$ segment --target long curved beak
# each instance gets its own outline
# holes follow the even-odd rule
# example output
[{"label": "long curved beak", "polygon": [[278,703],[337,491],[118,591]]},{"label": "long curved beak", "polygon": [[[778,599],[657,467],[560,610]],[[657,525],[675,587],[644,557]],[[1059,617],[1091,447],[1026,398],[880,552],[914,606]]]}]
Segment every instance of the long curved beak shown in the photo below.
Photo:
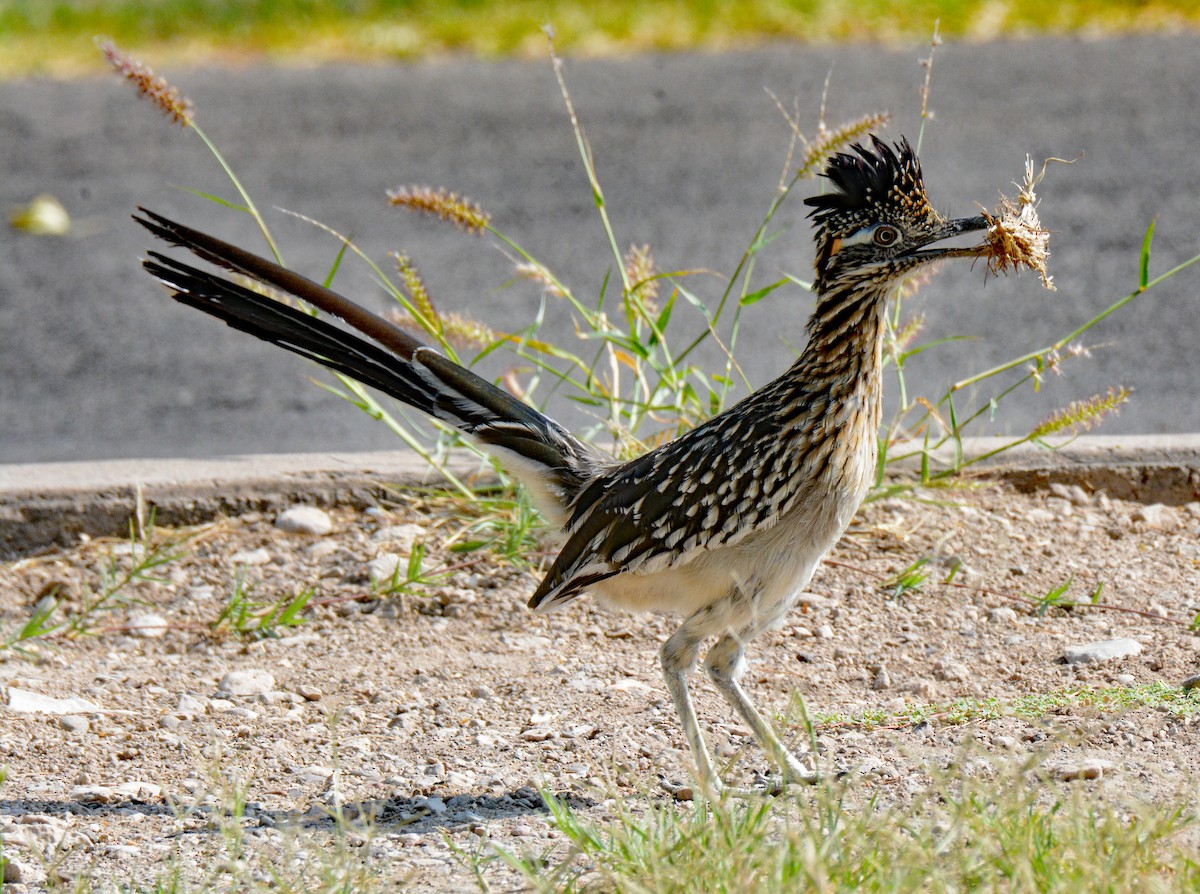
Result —
[{"label": "long curved beak", "polygon": [[[985,216],[980,216],[949,220],[923,244],[928,246],[937,244],[965,233],[985,230],[991,225]],[[987,253],[986,245],[981,242],[972,246],[951,246],[928,248],[922,248],[906,253],[909,256],[930,260],[949,257],[978,257]]]}]

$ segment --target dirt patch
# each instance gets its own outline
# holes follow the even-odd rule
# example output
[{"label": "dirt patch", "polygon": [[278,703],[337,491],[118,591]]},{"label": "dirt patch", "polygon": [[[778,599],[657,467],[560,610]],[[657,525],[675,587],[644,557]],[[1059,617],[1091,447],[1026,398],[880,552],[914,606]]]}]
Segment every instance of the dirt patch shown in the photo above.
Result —
[{"label": "dirt patch", "polygon": [[[32,890],[47,877],[81,874],[145,884],[178,856],[185,875],[208,879],[229,856],[213,819],[236,786],[247,802],[239,823],[248,851],[284,862],[332,841],[331,808],[376,815],[374,832],[357,842],[359,856],[418,890],[463,890],[476,884],[452,848],[552,849],[559,840],[533,787],[560,792],[583,814],[602,816],[613,794],[669,799],[660,785],[686,782],[687,749],[657,668],[656,647],[674,628],[670,617],[611,615],[586,598],[545,618],[523,608],[538,576],[486,558],[441,551],[463,525],[441,506],[414,505],[331,509],[333,531],[325,536],[284,532],[269,514],[251,513],[193,530],[178,559],[156,569],[161,582],[135,584],[118,610],[94,616],[91,635],[38,643],[35,655],[0,650],[0,764],[9,770],[0,792],[0,834]],[[1048,763],[1102,767],[1101,778],[1077,784],[1152,799],[1175,797],[1187,780],[1200,778],[1200,731],[1191,717],[1144,706],[1127,710],[1059,707],[1044,717],[955,722],[949,713],[916,724],[904,719],[906,708],[969,698],[1011,699],[1069,689],[1179,683],[1198,669],[1200,641],[1188,628],[1200,608],[1200,504],[1167,507],[1117,501],[1073,486],[1029,493],[994,484],[950,495],[954,506],[895,499],[866,507],[783,628],[762,637],[750,650],[746,684],[762,706],[782,715],[796,691],[817,716],[818,764],[847,768],[864,790],[897,791],[897,780],[915,785],[968,740],[999,754],[1044,752]],[[127,568],[135,557],[120,541],[93,541],[0,566],[0,635],[19,629],[48,592],[59,592],[76,611],[101,588],[103,567]],[[750,784],[770,767],[726,706],[700,679],[695,687],[703,727],[734,782]],[[248,602],[274,603],[313,587],[306,623],[265,638],[213,631],[240,576]],[[385,599],[372,594],[367,563],[385,554],[404,556],[422,538],[429,548],[425,567],[459,566],[439,583]],[[1084,665],[1063,663],[1065,648],[1115,638],[1136,641],[1137,653]],[[1070,579],[1066,597],[1109,607],[1037,610],[1020,596],[1040,598]],[[884,581],[924,558],[925,581],[904,593]],[[88,702],[14,711],[30,694]],[[869,712],[901,718],[874,726],[839,721]],[[795,725],[786,730],[800,753],[808,746]]]}]

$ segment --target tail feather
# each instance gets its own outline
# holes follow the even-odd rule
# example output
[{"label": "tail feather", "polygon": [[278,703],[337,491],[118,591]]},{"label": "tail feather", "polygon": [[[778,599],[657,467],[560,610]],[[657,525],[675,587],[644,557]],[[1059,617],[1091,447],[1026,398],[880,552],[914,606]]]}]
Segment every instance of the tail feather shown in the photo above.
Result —
[{"label": "tail feather", "polygon": [[134,218],[152,233],[212,263],[283,290],[344,320],[376,343],[224,278],[152,251],[142,265],[170,290],[174,299],[222,320],[232,327],[307,358],[383,392],[457,428],[493,450],[529,487],[538,505],[551,520],[561,523],[583,485],[612,462],[532,407],[419,342],[402,329],[319,284],[260,257],[142,209],[145,218]]}]

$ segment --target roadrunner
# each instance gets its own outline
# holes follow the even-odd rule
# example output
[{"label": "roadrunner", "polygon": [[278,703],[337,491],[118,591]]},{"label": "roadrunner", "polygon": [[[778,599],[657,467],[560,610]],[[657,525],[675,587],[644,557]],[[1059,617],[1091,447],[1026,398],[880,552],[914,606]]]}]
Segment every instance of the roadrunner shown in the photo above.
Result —
[{"label": "roadrunner", "polygon": [[712,681],[790,782],[811,782],[816,777],[785,746],[739,684],[747,643],[782,619],[858,509],[876,471],[885,308],[896,285],[919,268],[948,257],[983,257],[986,246],[951,247],[942,240],[989,227],[984,217],[947,220],[927,200],[919,161],[905,139],[892,146],[875,137],[871,145],[835,155],[827,163],[828,192],[806,200],[816,227],[815,306],[804,351],[786,372],[736,405],[677,439],[629,462],[619,462],[576,438],[550,418],[413,338],[409,333],[310,280],[243,250],[147,211],[137,220],[156,236],[230,271],[278,288],[342,319],[375,343],[218,276],[152,251],[143,266],[182,302],[224,320],[227,324],[345,374],[453,425],[498,456],[528,487],[539,508],[565,541],[528,605],[539,612],[554,609],[588,591],[620,609],[671,612],[684,618],[659,651],[664,678],[693,755],[700,784],[713,793],[722,788],[697,720],[687,683],[705,641],[716,638],[703,661]]}]

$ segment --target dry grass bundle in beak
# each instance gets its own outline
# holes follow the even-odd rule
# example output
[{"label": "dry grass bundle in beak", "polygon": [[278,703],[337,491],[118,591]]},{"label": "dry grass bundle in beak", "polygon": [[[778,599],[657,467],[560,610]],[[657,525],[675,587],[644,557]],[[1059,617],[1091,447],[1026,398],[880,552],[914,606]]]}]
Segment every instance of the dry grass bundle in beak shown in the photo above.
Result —
[{"label": "dry grass bundle in beak", "polygon": [[990,225],[985,237],[988,261],[988,272],[998,274],[1026,267],[1038,273],[1046,289],[1055,290],[1052,278],[1047,271],[1049,232],[1041,224],[1036,208],[1039,200],[1034,190],[1045,174],[1045,166],[1035,175],[1032,159],[1027,155],[1024,182],[1017,185],[1019,192],[1015,201],[1002,195],[999,206],[992,212],[982,212]]}]

